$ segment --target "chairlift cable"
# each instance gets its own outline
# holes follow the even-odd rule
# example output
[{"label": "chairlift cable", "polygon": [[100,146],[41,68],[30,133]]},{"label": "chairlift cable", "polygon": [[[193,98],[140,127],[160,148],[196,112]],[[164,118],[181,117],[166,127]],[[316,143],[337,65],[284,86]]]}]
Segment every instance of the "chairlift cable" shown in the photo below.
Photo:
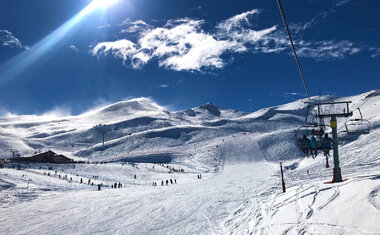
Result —
[{"label": "chairlift cable", "polygon": [[292,48],[293,52],[298,68],[301,78],[302,82],[304,87],[310,103],[311,103],[311,99],[309,93],[305,80],[303,74],[297,55],[296,50],[294,45],[293,40],[291,36],[285,16],[280,0],[277,0],[277,2],[282,18],[288,35]]}]

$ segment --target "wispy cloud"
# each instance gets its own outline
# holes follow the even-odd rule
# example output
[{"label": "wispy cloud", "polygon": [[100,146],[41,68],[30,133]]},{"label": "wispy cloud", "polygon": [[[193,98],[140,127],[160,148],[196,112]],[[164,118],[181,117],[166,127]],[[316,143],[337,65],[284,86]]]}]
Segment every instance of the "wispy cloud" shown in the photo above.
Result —
[{"label": "wispy cloud", "polygon": [[336,2],[335,5],[336,6],[338,7],[346,5],[352,1],[350,0],[340,0]]},{"label": "wispy cloud", "polygon": [[119,26],[122,26],[121,33],[134,33],[138,32],[139,33],[152,29],[152,26],[141,20],[133,21],[128,18],[124,20]]},{"label": "wispy cloud", "polygon": [[190,9],[188,10],[190,11],[198,11],[202,10],[202,6],[196,6],[198,7],[194,7]]},{"label": "wispy cloud", "polygon": [[284,95],[287,96],[304,96],[304,94],[303,93],[293,92],[285,92]]},{"label": "wispy cloud", "polygon": [[158,86],[162,88],[166,88],[171,87],[167,84],[159,84]]},{"label": "wispy cloud", "polygon": [[69,48],[76,52],[80,52],[80,50],[74,45],[70,45]]},{"label": "wispy cloud", "polygon": [[294,98],[304,97],[307,94],[295,92],[285,92],[281,94],[270,94],[269,96],[275,97],[279,97]]},{"label": "wispy cloud", "polygon": [[17,38],[10,32],[6,30],[0,30],[0,44],[3,46],[13,48],[22,48],[24,47],[20,40]]},{"label": "wispy cloud", "polygon": [[380,56],[380,48],[378,47],[370,47],[369,50],[371,53],[370,57],[373,58]]},{"label": "wispy cloud", "polygon": [[337,0],[333,1],[329,8],[326,10],[321,12],[309,20],[304,23],[296,23],[290,24],[290,26],[291,30],[296,32],[297,33],[306,30],[311,29],[316,25],[320,23],[331,15],[335,14],[337,13],[339,8],[344,6],[352,2],[352,0]]}]

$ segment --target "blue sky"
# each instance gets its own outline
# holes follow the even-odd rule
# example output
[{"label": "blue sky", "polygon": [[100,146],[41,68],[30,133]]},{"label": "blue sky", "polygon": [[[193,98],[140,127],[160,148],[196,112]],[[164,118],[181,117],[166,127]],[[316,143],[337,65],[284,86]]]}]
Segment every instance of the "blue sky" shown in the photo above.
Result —
[{"label": "blue sky", "polygon": [[[185,109],[209,102],[225,107],[248,111],[253,111],[263,107],[285,103],[306,97],[275,0],[241,0],[235,1],[213,0],[191,0],[186,1],[170,0],[120,0],[109,7],[93,9],[80,18],[73,18],[90,4],[91,0],[1,0],[0,8],[0,113],[39,114],[52,110],[62,110],[71,114],[78,114],[98,105],[135,97],[150,97],[159,104],[175,110]],[[379,88],[380,75],[380,22],[377,15],[380,8],[380,2],[375,0],[321,0],[295,1],[283,0],[282,2],[311,95],[328,94],[347,96]]]}]

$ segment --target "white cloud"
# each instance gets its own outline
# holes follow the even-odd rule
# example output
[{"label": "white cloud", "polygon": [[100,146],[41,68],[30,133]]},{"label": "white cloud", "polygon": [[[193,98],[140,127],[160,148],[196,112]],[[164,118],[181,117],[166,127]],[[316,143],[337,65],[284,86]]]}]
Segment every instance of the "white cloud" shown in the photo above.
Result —
[{"label": "white cloud", "polygon": [[[206,31],[201,27],[206,23],[202,20],[185,18],[167,21],[162,27],[154,27],[143,21],[124,20],[120,25],[127,26],[126,32],[138,32],[138,38],[134,40],[124,39],[98,43],[90,52],[95,56],[105,56],[110,55],[122,59],[124,65],[130,65],[135,69],[141,68],[151,60],[156,59],[160,67],[176,71],[202,71],[206,69],[220,69],[234,60],[224,60],[223,55],[230,53],[241,53],[245,52],[258,53],[280,53],[285,51],[291,55],[290,45],[286,32],[282,27],[278,28],[276,25],[260,29],[251,23],[251,18],[256,17],[261,11],[255,9],[239,14],[218,23],[215,28]],[[296,33],[294,39],[298,55],[318,60],[335,59],[342,59],[351,54],[359,52],[362,48],[352,47],[352,43],[346,40],[339,41],[335,40],[307,41],[297,37],[299,32],[310,26],[299,24],[291,25]]]},{"label": "white cloud", "polygon": [[202,6],[199,6],[189,9],[189,11],[198,11],[202,10]]},{"label": "white cloud", "polygon": [[[201,27],[204,22],[201,20],[195,20],[186,18],[174,20],[170,20],[162,27],[153,28],[147,27],[145,31],[141,32],[139,39],[136,43],[126,39],[123,39],[112,42],[102,42],[95,46],[91,53],[95,56],[103,56],[111,54],[122,59],[125,65],[127,61],[131,62],[133,68],[140,68],[154,58],[158,59],[159,66],[176,71],[200,71],[205,68],[221,68],[227,63],[220,57],[225,53],[229,51],[234,52],[242,52],[247,50],[245,44],[257,42],[276,28],[274,27],[258,31],[250,30],[241,30],[240,24],[248,16],[257,12],[257,9],[228,19],[218,26],[218,32],[215,34],[205,32]],[[130,24],[129,20],[123,24]],[[138,24],[146,24],[139,21]]]},{"label": "white cloud", "polygon": [[304,96],[304,94],[295,92],[285,92],[284,95],[287,96]]},{"label": "white cloud", "polygon": [[116,57],[121,58],[125,63],[127,60],[131,60],[131,65],[132,63],[133,68],[139,68],[145,63],[149,60],[149,58],[145,58],[143,54],[139,53],[139,52],[136,48],[136,47],[135,43],[125,39],[124,39],[113,42],[106,42],[98,43],[91,51],[91,53],[95,56],[99,56],[111,54]]},{"label": "white cloud", "polygon": [[303,41],[299,41],[299,47],[297,50],[297,54],[300,56],[312,58],[319,60],[328,59],[342,59],[351,54],[355,54],[361,50],[357,47],[352,47],[352,42],[346,41],[347,40],[339,41],[332,40],[328,41],[321,41],[312,43]]},{"label": "white cloud", "polygon": [[162,88],[168,88],[170,86],[167,84],[159,84],[158,86]]},{"label": "white cloud", "polygon": [[351,2],[351,0],[340,0],[336,2],[335,6],[337,6],[337,7],[345,5]]},{"label": "white cloud", "polygon": [[370,47],[369,50],[371,53],[370,57],[373,58],[380,56],[380,48],[376,47]]},{"label": "white cloud", "polygon": [[78,48],[74,45],[71,45],[68,47],[76,52],[80,52]]},{"label": "white cloud", "polygon": [[20,40],[15,37],[12,33],[6,30],[0,30],[0,43],[2,46],[14,48],[23,48],[23,46]]},{"label": "white cloud", "polygon": [[122,26],[122,30],[119,32],[124,33],[130,33],[143,32],[151,29],[153,27],[141,20],[133,21],[127,18],[118,26]]}]

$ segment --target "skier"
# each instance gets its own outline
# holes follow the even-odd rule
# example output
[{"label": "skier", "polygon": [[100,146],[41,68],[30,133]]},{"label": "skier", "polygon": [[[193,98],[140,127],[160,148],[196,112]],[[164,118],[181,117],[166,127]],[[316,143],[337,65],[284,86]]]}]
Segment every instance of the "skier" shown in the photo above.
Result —
[{"label": "skier", "polygon": [[314,136],[312,136],[310,140],[310,145],[311,151],[310,149],[312,157],[315,158],[317,155],[318,154],[317,149],[317,142]]},{"label": "skier", "polygon": [[169,181],[167,179],[166,182],[166,187],[168,185]]},{"label": "skier", "polygon": [[173,184],[173,180],[171,179],[170,178],[170,183]]},{"label": "skier", "polygon": [[176,185],[177,183],[176,179],[175,178],[174,181]]},{"label": "skier", "polygon": [[323,128],[320,128],[319,132],[318,133],[318,139],[322,139],[323,135],[325,134]]},{"label": "skier", "polygon": [[92,183],[91,182],[91,179],[88,179],[88,184]]},{"label": "skier", "polygon": [[117,188],[117,183],[115,183],[114,186],[114,188]]},{"label": "skier", "polygon": [[299,144],[302,152],[306,154],[306,156],[309,156],[310,142],[310,140],[305,136],[307,135],[303,135],[303,138],[299,139]]},{"label": "skier", "polygon": [[164,181],[161,181],[161,186],[165,185],[164,184]]},{"label": "skier", "polygon": [[83,179],[81,177],[80,182],[81,183],[83,183]]},{"label": "skier", "polygon": [[326,155],[329,156],[329,151],[331,148],[332,139],[330,138],[329,137],[327,132],[324,136],[323,140],[322,141],[322,147],[326,157]]}]

